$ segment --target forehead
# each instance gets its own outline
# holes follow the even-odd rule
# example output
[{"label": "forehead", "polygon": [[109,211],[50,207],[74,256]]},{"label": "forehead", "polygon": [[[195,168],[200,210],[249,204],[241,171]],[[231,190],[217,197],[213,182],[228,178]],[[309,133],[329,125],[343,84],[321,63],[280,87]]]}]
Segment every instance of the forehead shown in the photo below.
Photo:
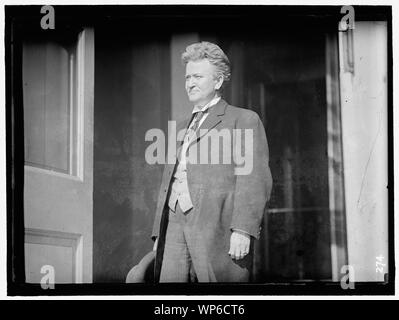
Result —
[{"label": "forehead", "polygon": [[186,75],[189,74],[201,73],[203,74],[210,73],[210,74],[214,72],[214,68],[216,68],[206,59],[202,59],[204,60],[193,61],[189,61],[186,65]]}]

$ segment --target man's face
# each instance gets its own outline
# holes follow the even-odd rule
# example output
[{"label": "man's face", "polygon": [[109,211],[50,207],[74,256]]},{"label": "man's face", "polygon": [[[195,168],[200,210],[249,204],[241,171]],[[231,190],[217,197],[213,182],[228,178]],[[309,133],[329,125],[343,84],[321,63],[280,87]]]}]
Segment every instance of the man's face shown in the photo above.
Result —
[{"label": "man's face", "polygon": [[207,103],[214,97],[216,92],[221,86],[223,79],[216,79],[215,74],[216,68],[206,59],[195,61],[189,61],[186,65],[185,87],[188,95],[189,100],[196,105],[203,106]]}]

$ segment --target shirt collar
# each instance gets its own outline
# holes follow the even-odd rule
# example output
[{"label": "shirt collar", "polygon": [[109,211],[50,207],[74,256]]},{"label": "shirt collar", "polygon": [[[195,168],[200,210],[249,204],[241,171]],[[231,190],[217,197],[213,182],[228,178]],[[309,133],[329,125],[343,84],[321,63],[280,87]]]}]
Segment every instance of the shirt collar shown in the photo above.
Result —
[{"label": "shirt collar", "polygon": [[194,106],[192,113],[194,114],[195,113],[200,111],[204,112],[205,111],[211,107],[218,103],[221,98],[220,96],[214,95],[216,96],[203,107],[198,106]]}]

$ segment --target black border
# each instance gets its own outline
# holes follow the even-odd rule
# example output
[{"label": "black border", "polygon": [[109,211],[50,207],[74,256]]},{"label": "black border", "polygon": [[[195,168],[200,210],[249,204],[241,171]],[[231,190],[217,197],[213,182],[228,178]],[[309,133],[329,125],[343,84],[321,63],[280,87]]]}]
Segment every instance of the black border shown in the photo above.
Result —
[{"label": "black border", "polygon": [[[258,301],[239,300],[217,301],[209,300],[166,300],[154,301],[142,300],[106,301],[102,300],[66,301],[43,300],[37,301],[22,300],[16,301],[7,301],[2,305],[11,311],[16,315],[24,316],[25,310],[29,310],[31,314],[43,315],[43,311],[59,314],[61,309],[64,317],[76,317],[77,311],[82,318],[93,316],[93,310],[105,317],[115,318],[116,316],[136,318],[153,319],[250,319],[257,319],[271,316],[275,314],[281,317],[299,317],[319,319],[320,315],[328,313],[330,316],[339,318],[343,315],[352,315],[357,318],[370,317],[379,318],[383,312],[387,313],[390,307],[395,311],[397,306],[396,301],[362,301],[356,300],[346,301],[340,300],[328,301],[324,300],[314,301],[305,300],[301,301],[256,300]],[[160,315],[155,314],[155,308],[163,305],[169,307],[189,307],[190,311],[186,316]],[[221,309],[226,305],[228,314],[220,314],[214,313],[206,315],[200,315],[197,311],[199,305],[212,305]],[[231,305],[236,305],[237,311],[233,314]],[[243,315],[238,312],[238,307],[242,307]]]},{"label": "black border", "polygon": [[[207,295],[360,295],[393,295],[395,278],[394,241],[393,172],[393,97],[392,6],[355,6],[356,21],[367,20],[386,20],[388,24],[388,183],[389,208],[388,215],[389,231],[389,278],[384,282],[355,283],[355,289],[342,290],[339,283],[322,282],[250,284],[197,284],[193,285],[161,284],[111,284],[107,283],[55,285],[55,289],[43,290],[39,284],[25,284],[24,263],[24,234],[23,205],[24,167],[24,144],[21,75],[21,34],[28,31],[39,34],[54,31],[50,30],[43,31],[40,27],[40,6],[5,6],[5,51],[6,73],[6,161],[7,193],[7,269],[8,295],[24,295],[28,296],[43,295],[150,295]],[[278,27],[279,29],[320,27],[321,21],[328,30],[335,29],[342,15],[340,11],[341,6],[276,6],[252,5],[248,6],[206,5],[110,5],[59,6],[55,5],[57,33],[78,30],[83,26],[92,26],[96,28],[110,27],[122,30],[127,25],[144,23],[162,31],[169,28],[183,30],[191,24],[203,23],[203,30],[212,30],[213,26],[211,22],[221,18],[228,22],[236,21],[238,31],[242,23],[250,23],[255,27]]]}]

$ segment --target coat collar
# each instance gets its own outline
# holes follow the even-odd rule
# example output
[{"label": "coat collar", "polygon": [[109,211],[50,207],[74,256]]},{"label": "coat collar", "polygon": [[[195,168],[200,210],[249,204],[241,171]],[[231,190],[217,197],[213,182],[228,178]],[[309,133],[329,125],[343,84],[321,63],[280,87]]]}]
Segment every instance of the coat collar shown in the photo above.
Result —
[{"label": "coat collar", "polygon": [[[209,109],[209,114],[208,116],[202,124],[200,128],[201,129],[209,129],[215,125],[212,126],[217,118],[217,117],[221,116],[225,114],[225,110],[227,106],[228,105],[226,101],[221,98],[216,104]],[[187,129],[189,125],[193,118],[192,116],[191,116],[178,124],[177,129],[178,131],[183,129]]]},{"label": "coat collar", "polygon": [[[198,134],[196,141],[197,141],[201,138],[208,133],[208,131],[215,127],[217,125],[222,121],[222,117],[225,113],[225,110],[227,106],[227,102],[222,99],[220,99],[218,103],[211,108],[209,110],[209,114],[204,121],[199,129]],[[190,145],[195,142],[195,140],[190,143],[190,144]]]},{"label": "coat collar", "polygon": [[[225,113],[227,106],[227,102],[221,98],[218,103],[213,106],[209,109],[209,114],[201,125],[199,129],[197,138],[192,141],[191,142],[188,148],[195,143],[204,136],[212,129],[218,125],[222,121],[222,117]],[[183,129],[187,129],[192,119],[192,117],[185,120],[178,126],[177,131],[178,132]],[[183,141],[177,141],[177,157],[180,153],[180,150],[182,146]]]}]

